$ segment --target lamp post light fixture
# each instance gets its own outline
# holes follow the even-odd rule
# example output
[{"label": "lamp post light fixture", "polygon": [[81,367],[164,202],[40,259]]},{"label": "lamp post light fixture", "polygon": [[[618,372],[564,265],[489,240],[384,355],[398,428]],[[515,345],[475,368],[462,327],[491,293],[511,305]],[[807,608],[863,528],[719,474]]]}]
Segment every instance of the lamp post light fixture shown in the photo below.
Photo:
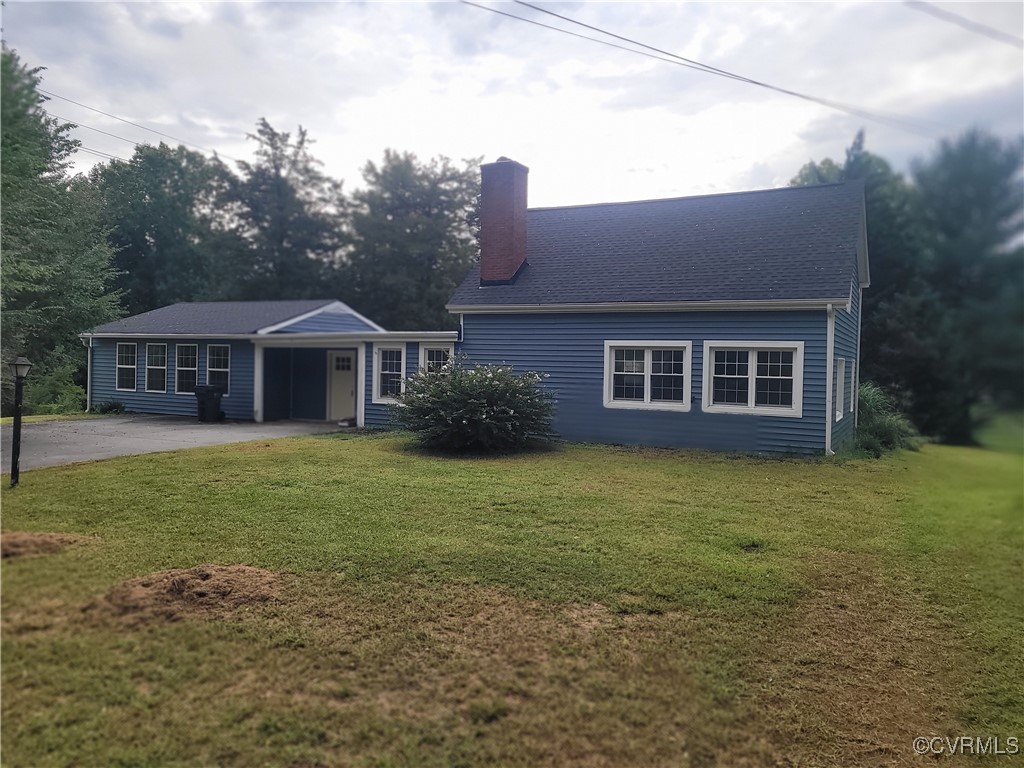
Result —
[{"label": "lamp post light fixture", "polygon": [[32,366],[29,360],[23,357],[18,357],[10,364],[10,368],[15,378],[13,429],[11,458],[12,462],[11,469],[10,488],[17,487],[19,480],[19,470],[24,382]]}]

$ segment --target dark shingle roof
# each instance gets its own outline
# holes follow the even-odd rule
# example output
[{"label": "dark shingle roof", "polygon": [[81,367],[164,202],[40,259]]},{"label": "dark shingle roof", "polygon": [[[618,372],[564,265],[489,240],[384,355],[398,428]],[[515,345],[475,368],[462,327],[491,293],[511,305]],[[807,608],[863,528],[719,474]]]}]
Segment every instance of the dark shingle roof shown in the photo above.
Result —
[{"label": "dark shingle roof", "polygon": [[857,265],[857,246],[863,226],[863,184],[859,182],[685,198],[528,210],[528,263],[513,285],[479,287],[479,266],[474,267],[450,300],[450,306],[632,302],[735,301],[837,298],[848,296]]},{"label": "dark shingle roof", "polygon": [[94,329],[92,333],[161,334],[200,334],[204,335],[253,333],[262,328],[282,322],[333,303],[333,299],[315,300],[216,302],[195,302],[179,303],[102,325]]}]

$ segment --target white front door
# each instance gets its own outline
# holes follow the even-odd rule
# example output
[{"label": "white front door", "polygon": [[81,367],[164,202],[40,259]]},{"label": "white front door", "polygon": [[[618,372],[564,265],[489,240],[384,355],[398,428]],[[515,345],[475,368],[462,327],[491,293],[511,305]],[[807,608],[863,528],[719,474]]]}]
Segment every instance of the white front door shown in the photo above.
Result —
[{"label": "white front door", "polygon": [[329,380],[328,403],[328,419],[332,421],[354,420],[356,413],[356,350],[346,350],[328,352]]}]

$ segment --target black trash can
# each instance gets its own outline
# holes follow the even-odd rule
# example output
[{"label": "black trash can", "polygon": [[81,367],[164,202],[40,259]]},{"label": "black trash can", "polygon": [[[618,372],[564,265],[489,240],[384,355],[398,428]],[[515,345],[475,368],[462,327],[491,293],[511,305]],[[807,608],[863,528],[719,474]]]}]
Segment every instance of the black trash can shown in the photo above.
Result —
[{"label": "black trash can", "polygon": [[196,385],[194,392],[197,402],[197,414],[199,422],[215,422],[222,420],[221,407],[221,399],[224,393],[221,387],[213,385]]}]

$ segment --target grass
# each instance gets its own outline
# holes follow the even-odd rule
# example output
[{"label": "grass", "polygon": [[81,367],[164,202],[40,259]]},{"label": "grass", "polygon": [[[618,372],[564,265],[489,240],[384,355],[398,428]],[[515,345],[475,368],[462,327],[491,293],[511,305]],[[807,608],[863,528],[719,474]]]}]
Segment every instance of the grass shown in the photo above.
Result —
[{"label": "grass", "polygon": [[[86,419],[102,418],[101,414],[87,413],[84,412],[80,413],[49,414],[27,415],[22,417],[23,423],[37,423],[55,421],[77,420]],[[13,416],[0,417],[0,425],[7,426],[13,425]]]},{"label": "grass", "polygon": [[[321,436],[125,458],[24,473],[18,490],[4,494],[4,530],[66,532],[92,537],[58,555],[10,560],[3,565],[3,761],[11,765],[588,765],[916,765],[910,742],[917,735],[1020,735],[1024,730],[1024,664],[1018,651],[1023,618],[1021,457],[978,449],[931,446],[879,460],[797,461],[591,446],[493,459],[444,459],[409,450],[401,437],[330,438]],[[119,583],[148,573],[206,563],[241,563],[277,573],[280,599],[213,617],[128,622],[81,611]]]},{"label": "grass", "polygon": [[977,433],[977,439],[980,444],[988,449],[1017,453],[1024,453],[1024,412],[996,412],[987,418]]}]

